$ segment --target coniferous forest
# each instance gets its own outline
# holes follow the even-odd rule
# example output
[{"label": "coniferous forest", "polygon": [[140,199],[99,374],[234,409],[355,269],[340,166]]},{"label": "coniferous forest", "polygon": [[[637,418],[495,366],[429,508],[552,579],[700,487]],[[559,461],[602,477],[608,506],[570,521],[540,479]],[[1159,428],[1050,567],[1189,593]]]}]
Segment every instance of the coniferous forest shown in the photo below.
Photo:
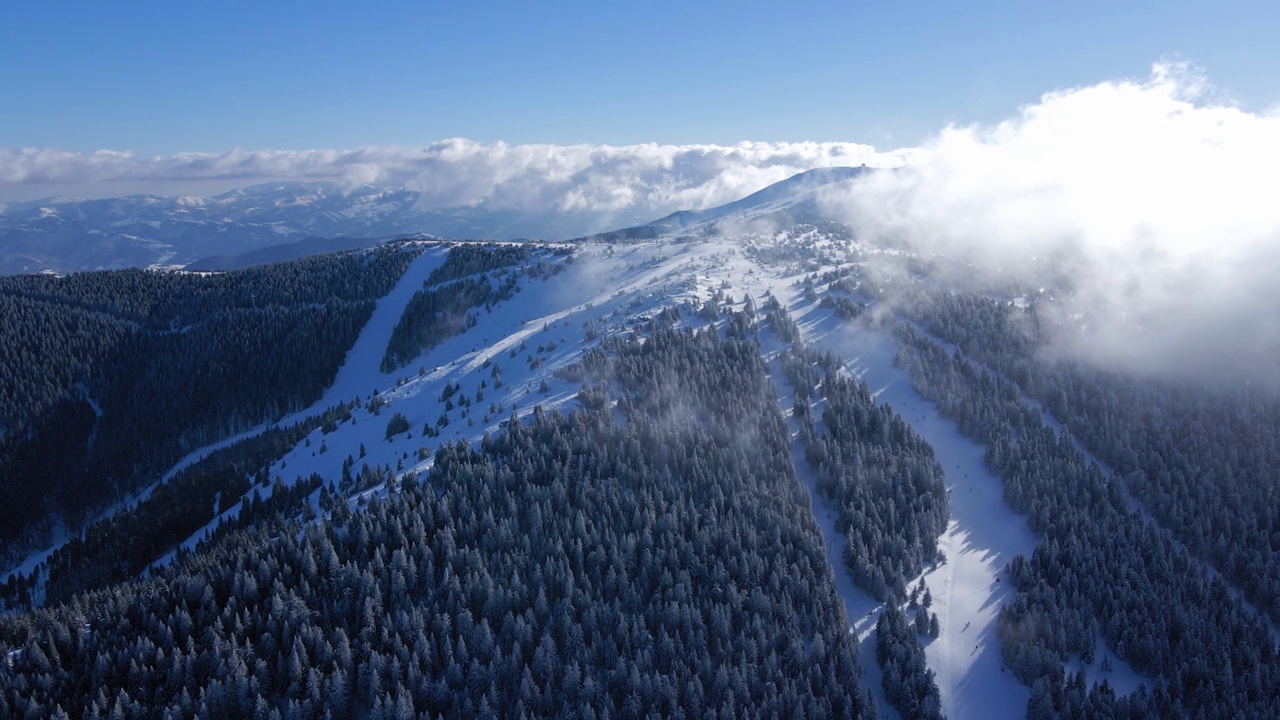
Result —
[{"label": "coniferous forest", "polygon": [[739,720],[1280,720],[1280,201],[1280,2],[892,3],[581,3],[404,2],[367,13],[336,3],[65,3],[26,0],[0,10],[0,720]]},{"label": "coniferous forest", "polygon": [[[420,290],[413,296],[395,328],[380,367],[385,373],[407,364],[423,350],[476,325],[479,317],[478,307],[488,311],[496,304],[511,299],[518,290],[519,270],[501,271],[530,259],[534,253],[527,247],[522,245],[490,245],[467,243],[453,247],[442,265],[431,273]],[[543,268],[540,264],[524,267],[527,273],[539,274]],[[560,264],[546,267],[547,272],[559,271]]]},{"label": "coniferous forest", "polygon": [[[894,341],[899,375],[984,453],[1006,504],[1035,535],[1034,550],[999,569],[1009,591],[989,625],[1002,670],[1028,688],[1028,718],[1272,717],[1279,686],[1275,485],[1280,407],[1270,396],[1176,378],[1137,377],[1045,354],[1056,314],[1034,302],[1025,306],[920,280],[893,286],[862,265],[843,264],[807,230],[804,243],[751,246],[751,258],[792,278],[786,304],[767,291],[760,306],[723,283],[688,301],[605,288],[606,304],[574,303],[584,322],[519,318],[553,283],[593,281],[571,249],[507,244],[455,244],[403,309],[380,362],[390,374],[482,323],[512,323],[506,343],[422,368],[292,424],[264,425],[305,407],[324,390],[381,298],[404,273],[422,245],[402,244],[214,275],[130,271],[0,279],[4,307],[0,511],[10,563],[60,519],[81,527],[32,574],[0,583],[0,717],[281,717],[875,717],[886,704],[904,718],[942,718],[950,686],[935,671],[940,618],[927,578],[945,562],[938,544],[953,514],[947,476],[931,445],[837,354],[805,338],[855,328]],[[189,450],[254,426],[266,428],[182,468],[144,497],[94,519],[95,512],[153,480]],[[831,571],[840,565],[877,610],[851,618]],[[343,443],[331,473],[301,471],[289,482],[283,464]],[[1141,677],[1139,689],[1120,694],[1105,680],[1113,659]],[[859,661],[858,622],[876,635],[863,646],[881,678],[872,688]],[[665,255],[618,261],[628,272],[651,273]],[[340,440],[360,419],[359,443]]]},{"label": "coniferous forest", "polygon": [[[1017,599],[1001,611],[1000,637],[1006,665],[1032,688],[1028,717],[1272,717],[1280,690],[1280,660],[1267,616],[1274,613],[1267,604],[1247,604],[1223,581],[1236,573],[1216,571],[1215,556],[1196,543],[1198,529],[1232,516],[1237,528],[1275,510],[1263,505],[1231,516],[1211,489],[1243,469],[1271,444],[1253,450],[1244,462],[1223,462],[1185,486],[1215,500],[1179,511],[1197,522],[1185,527],[1156,501],[1149,521],[1143,518],[1152,478],[1173,485],[1174,475],[1161,456],[1170,430],[1203,425],[1230,406],[1232,395],[1159,380],[1116,377],[1040,360],[1033,337],[1010,321],[1019,310],[963,294],[937,294],[910,310],[921,323],[957,345],[952,351],[911,323],[899,324],[900,360],[923,395],[937,402],[965,433],[988,447],[987,464],[1005,483],[1005,499],[1043,539],[1031,557],[1018,557],[1009,569]],[[1155,681],[1128,697],[1064,674],[1062,663],[1073,654],[1093,658],[1098,637],[1120,657]],[[1274,484],[1243,476],[1229,495],[1263,497]],[[1231,408],[1262,423],[1276,405],[1256,398]],[[1089,414],[1115,408],[1115,420],[1094,416],[1109,429],[1105,437],[1095,429],[1078,438],[1070,428],[1090,428]],[[1257,563],[1263,578],[1241,583],[1245,597],[1265,598],[1252,589],[1277,570],[1273,555],[1270,563]],[[1079,396],[1093,399],[1075,408],[1060,384],[1098,382]],[[1270,529],[1239,539],[1246,546],[1270,547],[1277,535]],[[1118,408],[1118,398],[1141,393],[1149,404],[1143,410]],[[1097,457],[1128,459],[1126,475],[1095,461]],[[1223,441],[1205,460],[1241,447],[1241,441]],[[1185,414],[1157,417],[1159,409],[1175,407]],[[1142,429],[1140,419],[1168,430]],[[1187,452],[1169,453],[1169,459],[1188,458]],[[1188,437],[1191,448],[1209,446]],[[1042,406],[1029,392],[1045,397]]]},{"label": "coniferous forest", "polygon": [[10,559],[58,518],[75,528],[99,508],[150,481],[188,450],[304,407],[322,393],[380,297],[397,281],[417,251],[396,246],[359,253],[341,253],[257,268],[210,275],[133,270],[80,273],[66,277],[22,276],[0,278],[0,457],[0,538]]},{"label": "coniferous forest", "polygon": [[858,717],[873,711],[857,677],[856,645],[825,571],[813,524],[795,484],[783,422],[753,341],[656,327],[644,342],[614,341],[584,357],[581,370],[589,385],[613,398],[623,417],[606,407],[563,415],[538,411],[473,448],[458,444],[441,446],[430,473],[398,482],[396,492],[354,513],[346,500],[330,503],[327,522],[261,522],[230,534],[151,580],[80,595],[55,608],[3,620],[3,639],[11,648],[0,715],[55,715],[337,717],[479,716]]}]

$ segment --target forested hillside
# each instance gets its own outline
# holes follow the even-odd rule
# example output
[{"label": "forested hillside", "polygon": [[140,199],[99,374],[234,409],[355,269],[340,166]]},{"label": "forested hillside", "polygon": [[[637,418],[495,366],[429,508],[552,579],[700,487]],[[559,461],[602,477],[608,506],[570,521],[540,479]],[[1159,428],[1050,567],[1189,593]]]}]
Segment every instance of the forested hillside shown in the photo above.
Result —
[{"label": "forested hillside", "polygon": [[0,539],[16,548],[56,517],[76,526],[92,511],[151,480],[188,450],[305,406],[324,390],[379,297],[389,290],[414,256],[414,248],[386,247],[370,251],[322,256],[289,263],[211,275],[131,270],[74,274],[67,277],[23,276],[0,278],[0,425]]},{"label": "forested hillside", "polygon": [[565,416],[539,411],[472,448],[460,443],[442,446],[429,473],[399,481],[396,492],[354,513],[344,500],[321,523],[263,523],[232,534],[154,580],[81,596],[58,608],[2,621],[0,638],[15,650],[0,671],[5,687],[0,715],[84,714],[320,717],[471,716],[674,717],[804,716],[857,717],[873,712],[857,680],[856,644],[825,574],[811,518],[797,495],[785,432],[758,351],[749,339],[655,328],[643,341],[613,341],[585,356],[581,371],[603,404]]},{"label": "forested hillside", "polygon": [[[878,257],[864,248],[857,266],[811,273],[792,283],[799,302],[827,309],[864,338],[893,331],[900,365],[909,372],[917,391],[972,440],[987,448],[987,466],[1003,481],[1005,503],[1024,517],[1040,539],[1034,553],[1014,560],[1000,579],[1013,584],[1017,594],[1000,612],[998,636],[1005,667],[1031,688],[1028,717],[1272,717],[1277,696],[1275,578],[1279,571],[1274,472],[1279,402],[1260,377],[1250,385],[1237,376],[1176,378],[1107,369],[1051,351],[1063,314],[1050,306],[1052,293],[1027,292],[1012,277],[995,289],[951,275],[932,276],[938,267],[929,259],[889,254]],[[832,250],[786,241],[782,233],[753,247],[753,257],[790,270],[832,265]],[[1106,681],[1122,663],[1143,676],[1144,687],[1120,693]],[[884,613],[878,638],[901,635],[901,622]],[[828,323],[806,312],[807,333]],[[910,538],[911,528],[898,526],[894,538]],[[784,337],[803,332],[782,322]],[[877,524],[863,519],[856,527],[868,530]]]},{"label": "forested hillside", "polygon": [[[541,276],[545,269],[541,262],[502,272],[506,269],[521,265],[533,257],[533,249],[524,245],[487,245],[470,243],[454,246],[443,264],[431,274],[410,301],[395,328],[382,361],[381,370],[387,373],[403,366],[421,353],[479,322],[479,307],[488,313],[495,304],[511,299],[519,289],[518,281],[521,275]],[[544,271],[553,274],[564,268],[558,264],[549,264]]]},{"label": "forested hillside", "polygon": [[[988,444],[988,465],[1006,481],[1006,501],[1045,539],[1031,558],[1018,558],[1009,570],[1018,592],[1016,601],[1001,612],[1000,638],[1009,668],[1033,688],[1029,717],[1087,717],[1101,714],[1137,717],[1268,717],[1280,692],[1280,660],[1266,620],[1236,600],[1221,581],[1161,527],[1145,521],[1131,509],[1124,483],[1111,479],[1076,446],[1070,433],[1055,431],[1022,397],[1018,387],[958,353],[952,353],[908,324],[898,332],[905,348],[901,358],[924,395],[937,401],[943,412],[954,418],[964,432]],[[1088,664],[1110,661],[1096,656],[1099,636],[1119,656],[1158,681],[1154,687],[1119,699],[1106,685],[1088,687],[1083,678],[1064,677],[1062,661],[1076,653]],[[1218,509],[1200,508],[1211,516]]]},{"label": "forested hillside", "polygon": [[849,228],[768,214],[723,238],[735,217],[664,238],[571,246],[471,243],[376,250],[211,277],[134,272],[5,280],[4,471],[5,528],[19,542],[155,478],[189,450],[251,427],[254,431],[194,454],[140,501],[110,509],[30,570],[13,571],[0,587],[0,716],[243,717],[857,717],[1004,717],[1272,717],[1279,688],[1275,467],[1280,465],[1280,401],[1254,386],[1126,373],[1050,353],[1063,313],[1010,277],[991,288],[938,260],[859,241]]},{"label": "forested hillside", "polygon": [[1190,380],[1137,377],[1076,362],[1047,360],[1037,349],[1049,330],[1039,302],[1024,310],[977,295],[934,296],[919,305],[918,315],[926,327],[1016,383],[1022,392],[1042,403],[1087,449],[1109,465],[1138,500],[1195,555],[1212,565],[1276,622],[1280,622],[1280,494],[1274,477],[1280,465],[1280,401],[1266,390],[1268,379],[1232,385],[1207,377]]}]

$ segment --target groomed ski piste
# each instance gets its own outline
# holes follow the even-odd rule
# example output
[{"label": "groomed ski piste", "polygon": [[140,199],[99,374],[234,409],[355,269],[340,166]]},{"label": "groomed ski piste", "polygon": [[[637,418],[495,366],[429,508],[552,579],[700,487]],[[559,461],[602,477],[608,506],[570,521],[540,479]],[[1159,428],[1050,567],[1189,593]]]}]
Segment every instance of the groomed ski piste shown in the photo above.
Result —
[{"label": "groomed ski piste", "polygon": [[[856,262],[861,253],[814,230],[753,230],[748,218],[741,233],[706,238],[685,234],[628,245],[579,244],[571,261],[544,244],[534,246],[534,262],[564,264],[558,275],[522,278],[516,296],[480,313],[478,323],[388,374],[378,369],[391,332],[411,297],[447,255],[447,245],[431,244],[380,302],[320,402],[280,423],[308,417],[344,401],[360,400],[349,419],[327,434],[317,428],[269,469],[287,485],[316,473],[327,483],[336,482],[348,456],[357,472],[364,466],[393,468],[397,476],[429,469],[436,447],[453,439],[474,443],[541,404],[545,410],[574,408],[577,385],[556,379],[555,371],[572,363],[606,334],[628,333],[665,307],[683,307],[682,323],[696,327],[707,324],[687,309],[722,293],[740,310],[748,294],[758,303],[769,293],[786,306],[810,346],[839,354],[850,373],[866,381],[881,403],[887,403],[933,446],[951,493],[951,521],[938,543],[947,560],[923,574],[942,628],[939,639],[924,639],[929,667],[935,672],[944,714],[952,719],[1022,717],[1030,692],[1001,663],[995,618],[1014,591],[1001,572],[1016,554],[1030,554],[1037,541],[1022,518],[1003,504],[1001,480],[986,471],[983,448],[969,440],[915,392],[905,374],[894,366],[895,343],[887,332],[856,327],[805,296],[800,282],[809,275]],[[859,659],[864,679],[886,718],[898,715],[886,702],[874,656],[875,622],[884,605],[853,585],[840,559],[844,543],[796,445],[793,449],[799,480],[807,487],[834,581],[862,647]],[[829,265],[766,263],[751,255],[747,246],[763,239],[773,243],[825,247]],[[237,503],[152,566],[168,564],[178,551],[194,550],[220,523],[236,516],[243,505]],[[1116,668],[1105,677],[1120,694],[1131,691],[1141,679],[1100,645],[1098,656],[1110,655]],[[263,431],[265,426],[191,453],[166,474],[165,480],[214,450]],[[406,416],[410,431],[386,438],[387,420],[396,412]],[[379,484],[348,498],[352,506],[395,490]],[[467,405],[445,404],[444,388],[456,387],[455,396],[484,397]],[[790,391],[775,378],[782,404]],[[248,493],[263,496],[271,491],[258,485]],[[20,570],[28,573],[40,558],[32,558]],[[438,430],[438,438],[424,435],[426,425]],[[501,388],[495,381],[494,367],[500,368]],[[318,510],[318,490],[310,500]]]}]

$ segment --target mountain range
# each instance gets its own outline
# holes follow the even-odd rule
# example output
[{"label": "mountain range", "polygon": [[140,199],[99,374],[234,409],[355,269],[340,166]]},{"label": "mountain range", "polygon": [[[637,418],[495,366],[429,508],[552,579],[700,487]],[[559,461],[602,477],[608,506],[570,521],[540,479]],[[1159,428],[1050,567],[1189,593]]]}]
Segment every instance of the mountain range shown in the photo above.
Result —
[{"label": "mountain range", "polygon": [[420,207],[420,193],[404,188],[363,186],[352,188],[324,182],[310,183],[288,182],[255,185],[211,197],[138,195],[94,200],[56,198],[0,205],[0,274],[43,273],[65,274],[76,271],[136,267],[182,267],[208,258],[200,267],[224,269],[236,265],[235,255],[284,245],[264,256],[274,261],[410,235],[466,239],[534,239],[563,240],[600,230],[602,222],[625,224],[648,219],[634,214],[611,216],[607,221],[598,213],[544,209],[524,210],[478,206],[427,209]]}]

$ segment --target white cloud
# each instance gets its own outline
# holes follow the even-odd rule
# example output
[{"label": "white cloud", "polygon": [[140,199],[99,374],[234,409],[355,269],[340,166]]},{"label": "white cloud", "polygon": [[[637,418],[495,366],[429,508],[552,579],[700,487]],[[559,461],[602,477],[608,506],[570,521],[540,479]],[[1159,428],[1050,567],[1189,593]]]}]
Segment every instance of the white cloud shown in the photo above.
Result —
[{"label": "white cloud", "polygon": [[1254,375],[1275,375],[1280,355],[1280,163],[1280,115],[1274,112],[1249,113],[1215,99],[1205,76],[1184,64],[1158,64],[1148,79],[1111,82],[1047,94],[1016,117],[993,127],[949,127],[913,153],[908,169],[871,175],[849,192],[828,196],[825,202],[871,237],[890,239],[986,268],[1012,272],[1055,273],[1073,288],[1069,313],[1084,313],[1087,327],[1058,336],[1060,350],[1079,357],[1153,372],[1204,373],[1227,367],[1246,368]]},{"label": "white cloud", "polygon": [[190,186],[227,188],[277,180],[332,181],[346,185],[373,184],[408,187],[422,193],[421,205],[430,209],[482,205],[489,209],[610,214],[698,209],[728,202],[803,170],[836,165],[895,165],[901,162],[899,155],[878,153],[871,146],[848,143],[742,143],[734,146],[645,144],[628,146],[482,144],[463,139],[452,139],[417,148],[373,147],[354,150],[260,151],[233,150],[218,154],[190,153],[151,157],[108,150],[82,154],[54,149],[0,149],[0,200],[31,199],[57,194],[104,198],[127,191],[171,195],[186,192]]}]

